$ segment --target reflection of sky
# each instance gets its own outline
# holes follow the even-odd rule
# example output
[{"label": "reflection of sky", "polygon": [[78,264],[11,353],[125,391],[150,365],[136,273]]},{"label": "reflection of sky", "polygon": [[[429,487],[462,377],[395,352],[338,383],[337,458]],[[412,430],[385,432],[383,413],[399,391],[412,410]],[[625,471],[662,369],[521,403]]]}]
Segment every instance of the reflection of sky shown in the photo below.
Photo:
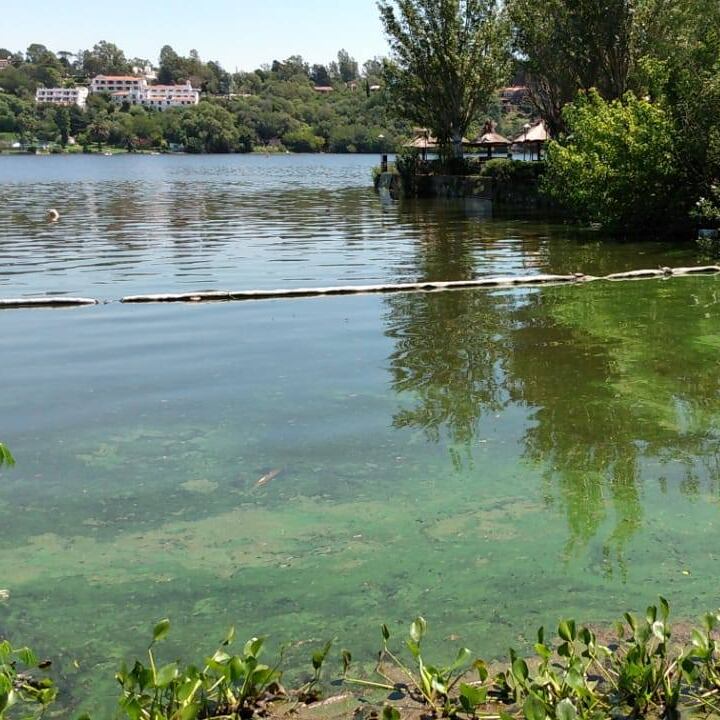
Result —
[{"label": "reflection of sky", "polygon": [[[595,237],[590,242],[555,224],[494,219],[487,202],[475,200],[433,202],[382,203],[370,188],[370,169],[379,159],[374,156],[253,156],[9,157],[0,162],[0,295],[71,293],[113,299],[125,294],[213,289],[272,288],[428,279],[435,280],[463,279],[477,275],[554,271],[613,271],[634,267],[681,264],[688,256],[674,258],[658,245],[626,246],[611,255],[599,252]],[[43,219],[49,206],[61,211],[60,223],[49,226]],[[426,243],[436,246],[432,257],[417,254]]]}]

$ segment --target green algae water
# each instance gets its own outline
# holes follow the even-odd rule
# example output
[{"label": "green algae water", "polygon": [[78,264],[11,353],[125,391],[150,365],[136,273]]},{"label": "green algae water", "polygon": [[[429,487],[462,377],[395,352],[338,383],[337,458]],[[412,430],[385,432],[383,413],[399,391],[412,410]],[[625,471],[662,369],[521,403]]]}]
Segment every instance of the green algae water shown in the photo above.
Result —
[{"label": "green algae water", "polygon": [[[116,303],[74,310],[3,312],[0,316],[2,377],[0,437],[16,455],[17,466],[0,473],[0,587],[10,594],[0,605],[0,632],[52,658],[65,706],[111,718],[117,693],[112,676],[120,662],[145,652],[153,622],[168,615],[174,627],[163,651],[189,661],[213,649],[231,624],[241,637],[267,633],[275,648],[287,641],[289,673],[301,673],[313,649],[333,636],[359,660],[374,658],[381,622],[402,630],[420,612],[428,619],[433,643],[450,657],[461,643],[486,659],[502,655],[510,644],[522,648],[537,627],[568,616],[602,624],[665,594],[679,618],[719,605],[720,281],[712,276],[564,287],[292,300],[193,306],[123,306]],[[199,159],[179,172],[173,158],[133,158],[88,180],[76,166],[45,165],[35,157],[14,171],[0,215],[4,295],[85,290],[115,296],[130,288],[142,291],[291,284],[309,279],[327,284],[357,279],[452,279],[505,272],[602,271],[693,262],[689,250],[606,245],[544,222],[500,220],[466,204],[385,205],[367,190],[367,170],[358,159],[325,158],[323,182],[283,186],[292,175],[270,166],[262,190],[284,198],[273,212],[242,204],[261,159]],[[171,216],[154,208],[148,188],[177,188],[191,171],[208,180],[197,189],[213,237],[174,235]],[[32,219],[57,193],[74,189],[79,207],[117,195],[113,223],[97,212],[97,225],[42,228]],[[135,211],[122,214],[122,193],[143,198],[145,236]],[[284,236],[284,254],[273,243],[273,233]],[[135,164],[159,160],[152,173]]]}]

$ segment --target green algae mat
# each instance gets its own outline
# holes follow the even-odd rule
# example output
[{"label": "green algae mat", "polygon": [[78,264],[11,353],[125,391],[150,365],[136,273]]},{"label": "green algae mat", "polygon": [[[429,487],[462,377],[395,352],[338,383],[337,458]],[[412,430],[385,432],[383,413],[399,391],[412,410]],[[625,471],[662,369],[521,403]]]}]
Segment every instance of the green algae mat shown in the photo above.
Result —
[{"label": "green algae mat", "polygon": [[2,436],[18,462],[0,473],[0,594],[0,631],[54,659],[66,705],[110,713],[118,695],[112,676],[120,663],[144,652],[152,623],[167,615],[174,625],[164,653],[189,660],[213,649],[231,624],[241,638],[267,633],[271,647],[287,643],[290,675],[308,669],[311,651],[333,636],[357,658],[373,659],[380,622],[402,629],[420,612],[432,623],[432,641],[450,653],[460,644],[489,659],[530,641],[539,624],[555,625],[561,616],[598,624],[613,620],[628,608],[641,609],[663,593],[680,619],[718,605],[720,428],[720,282],[714,278],[681,279],[524,290],[279,301],[238,306],[146,307],[103,306],[73,311],[21,311],[0,316],[3,367]]}]

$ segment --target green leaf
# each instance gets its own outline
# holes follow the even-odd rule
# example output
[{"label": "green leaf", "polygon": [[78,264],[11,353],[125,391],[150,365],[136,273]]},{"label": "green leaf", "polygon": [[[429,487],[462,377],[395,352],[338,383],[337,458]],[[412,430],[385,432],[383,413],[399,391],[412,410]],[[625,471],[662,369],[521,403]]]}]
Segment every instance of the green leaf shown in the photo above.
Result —
[{"label": "green leaf", "polygon": [[471,651],[467,648],[461,648],[458,652],[457,656],[453,664],[449,667],[449,671],[454,671],[462,667],[467,664],[471,656]]},{"label": "green leaf", "polygon": [[386,704],[383,708],[382,716],[383,720],[400,720],[401,716],[398,709],[390,705]]},{"label": "green leaf", "polygon": [[15,466],[15,460],[9,449],[2,443],[0,443],[0,468],[4,464],[11,466]]},{"label": "green leaf", "polygon": [[513,675],[517,678],[521,678],[524,682],[529,676],[529,670],[526,662],[522,659],[518,659],[513,662],[512,667]]},{"label": "green leaf", "polygon": [[235,637],[236,632],[234,626],[232,626],[223,640],[222,643],[223,646],[226,646],[232,643]]},{"label": "green leaf", "polygon": [[38,660],[35,654],[29,647],[24,647],[17,650],[16,654],[23,663],[29,668],[34,667],[38,664]]},{"label": "green leaf", "polygon": [[312,655],[312,665],[315,670],[319,670],[322,666],[328,654],[334,640],[329,640],[322,648],[316,651]]},{"label": "green leaf", "polygon": [[459,697],[461,705],[466,712],[471,713],[474,711],[477,706],[486,702],[487,696],[487,688],[469,685],[461,682],[459,689]]},{"label": "green leaf", "polygon": [[545,704],[535,695],[532,694],[527,697],[523,707],[523,712],[526,720],[545,720],[546,716]]},{"label": "green leaf", "polygon": [[484,682],[488,677],[489,673],[488,672],[487,665],[484,660],[480,659],[476,659],[473,664],[473,667],[478,673],[480,680]]},{"label": "green leaf", "polygon": [[652,625],[656,621],[657,617],[657,606],[649,606],[646,611],[646,619],[648,624]]},{"label": "green leaf", "polygon": [[420,646],[415,642],[411,639],[406,640],[406,645],[410,651],[413,657],[417,659],[420,655]]},{"label": "green leaf", "polygon": [[265,641],[265,637],[255,637],[247,641],[244,647],[244,654],[247,656],[258,657],[263,647]]},{"label": "green leaf", "polygon": [[352,661],[352,656],[351,652],[346,649],[342,649],[341,654],[343,665],[343,674],[347,673],[348,670]]},{"label": "green leaf", "polygon": [[652,634],[662,642],[666,641],[665,640],[665,627],[663,621],[656,621],[652,623]]},{"label": "green leaf", "polygon": [[571,700],[569,698],[565,698],[556,706],[556,716],[557,720],[576,720],[577,716],[577,711]]},{"label": "green leaf", "polygon": [[172,683],[177,678],[179,673],[177,663],[171,663],[161,668],[157,673],[157,678],[156,683],[157,687],[162,688],[166,687]]},{"label": "green leaf", "polygon": [[382,636],[385,641],[389,640],[390,636],[390,633],[387,625],[386,624],[382,624],[381,626],[381,630]]},{"label": "green leaf", "polygon": [[662,619],[666,622],[668,618],[670,613],[669,605],[667,601],[664,597],[660,596],[659,597],[660,611]]},{"label": "green leaf", "polygon": [[415,643],[419,644],[426,632],[427,624],[423,617],[419,616],[411,625],[410,632],[410,636]]},{"label": "green leaf", "polygon": [[180,720],[195,720],[197,717],[201,708],[199,703],[195,702],[185,706],[181,711],[179,716]]},{"label": "green leaf", "polygon": [[153,642],[157,642],[164,639],[168,635],[170,628],[170,620],[166,618],[156,624],[153,630]]},{"label": "green leaf", "polygon": [[558,633],[560,637],[564,640],[568,642],[573,642],[576,638],[576,628],[574,620],[564,620],[559,623]]}]

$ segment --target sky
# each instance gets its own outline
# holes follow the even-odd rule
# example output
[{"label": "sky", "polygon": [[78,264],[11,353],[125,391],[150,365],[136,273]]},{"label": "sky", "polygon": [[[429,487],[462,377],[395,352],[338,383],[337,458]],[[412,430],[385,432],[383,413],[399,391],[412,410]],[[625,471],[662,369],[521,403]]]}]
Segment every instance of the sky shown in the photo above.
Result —
[{"label": "sky", "polygon": [[125,0],[121,3],[107,3],[85,0],[30,0],[21,11],[5,14],[0,23],[0,46],[14,51],[23,50],[33,42],[44,44],[53,51],[64,50],[72,52],[91,47],[98,40],[113,42],[123,49],[128,57],[147,58],[156,63],[160,48],[167,43],[184,56],[194,47],[204,60],[217,60],[228,70],[251,70],[262,64],[300,53],[309,63],[325,63],[335,58],[339,49],[344,48],[361,63],[374,56],[387,54],[388,50],[374,0]]}]

